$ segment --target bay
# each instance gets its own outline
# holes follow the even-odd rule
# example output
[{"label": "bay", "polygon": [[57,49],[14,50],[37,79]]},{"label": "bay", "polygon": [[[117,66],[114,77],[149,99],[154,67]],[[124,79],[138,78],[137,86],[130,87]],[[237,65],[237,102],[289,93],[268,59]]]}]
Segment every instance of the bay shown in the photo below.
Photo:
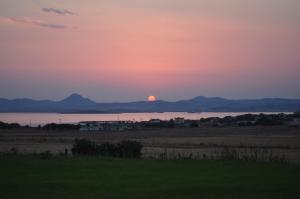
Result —
[{"label": "bay", "polygon": [[[147,121],[151,119],[169,120],[176,117],[182,117],[186,119],[197,120],[203,118],[214,117],[218,117],[222,118],[226,116],[235,116],[249,113],[254,114],[261,114],[257,112],[204,112],[198,113],[176,112],[165,112],[163,113],[129,113],[107,114],[72,114],[50,113],[0,113],[0,121],[8,123],[18,123],[22,125],[28,125],[33,126],[44,125],[50,123],[77,123],[83,121],[143,121]],[[280,112],[262,112],[265,114],[277,114]],[[287,114],[290,112],[283,112]]]}]

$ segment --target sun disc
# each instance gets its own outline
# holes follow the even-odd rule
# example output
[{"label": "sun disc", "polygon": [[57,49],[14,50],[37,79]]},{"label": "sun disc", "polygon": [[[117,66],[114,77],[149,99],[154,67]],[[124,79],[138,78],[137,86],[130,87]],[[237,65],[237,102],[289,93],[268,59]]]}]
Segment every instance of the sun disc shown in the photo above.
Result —
[{"label": "sun disc", "polygon": [[148,95],[148,100],[149,102],[153,102],[156,101],[156,97],[152,95],[150,95],[149,97]]}]

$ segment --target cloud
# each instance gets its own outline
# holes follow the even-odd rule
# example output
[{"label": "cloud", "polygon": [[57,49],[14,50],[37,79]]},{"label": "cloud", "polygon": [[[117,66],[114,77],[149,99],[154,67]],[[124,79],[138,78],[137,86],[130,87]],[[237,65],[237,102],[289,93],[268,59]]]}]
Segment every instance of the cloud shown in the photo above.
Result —
[{"label": "cloud", "polygon": [[48,8],[43,8],[41,9],[43,12],[56,13],[54,14],[65,15],[75,15],[75,13],[70,11],[71,10],[64,9]]},{"label": "cloud", "polygon": [[65,25],[59,24],[48,23],[40,20],[37,20],[29,18],[8,18],[11,22],[25,24],[31,24],[31,25],[43,27],[55,29],[63,29],[72,28],[70,27]]}]

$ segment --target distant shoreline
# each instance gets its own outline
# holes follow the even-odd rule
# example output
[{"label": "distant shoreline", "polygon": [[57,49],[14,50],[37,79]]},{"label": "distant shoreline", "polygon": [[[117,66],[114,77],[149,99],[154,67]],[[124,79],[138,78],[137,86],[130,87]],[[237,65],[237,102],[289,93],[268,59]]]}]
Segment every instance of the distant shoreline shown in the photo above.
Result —
[{"label": "distant shoreline", "polygon": [[202,118],[224,118],[228,116],[233,117],[244,115],[282,115],[280,114],[286,115],[295,114],[292,112],[206,112],[196,113],[180,112],[148,113],[90,113],[60,113],[24,112],[11,112],[9,113],[0,113],[0,121],[8,123],[18,123],[22,125],[27,125],[34,126],[43,125],[51,123],[59,123],[57,124],[66,123],[70,123],[68,124],[77,123],[83,121],[147,121],[153,119],[168,120],[176,118],[183,118],[187,120],[199,120]]}]

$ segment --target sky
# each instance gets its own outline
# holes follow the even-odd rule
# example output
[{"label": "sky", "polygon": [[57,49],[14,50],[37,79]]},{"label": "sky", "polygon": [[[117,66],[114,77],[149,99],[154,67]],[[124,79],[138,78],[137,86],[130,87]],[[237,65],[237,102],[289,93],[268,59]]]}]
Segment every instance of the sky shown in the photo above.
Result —
[{"label": "sky", "polygon": [[72,93],[78,93],[99,102],[145,100],[150,94],[160,99],[172,101],[192,98],[196,96],[219,96],[233,99],[274,97],[293,98],[300,98],[300,0],[150,0],[11,0],[0,0],[0,98],[8,98],[61,99]]}]

